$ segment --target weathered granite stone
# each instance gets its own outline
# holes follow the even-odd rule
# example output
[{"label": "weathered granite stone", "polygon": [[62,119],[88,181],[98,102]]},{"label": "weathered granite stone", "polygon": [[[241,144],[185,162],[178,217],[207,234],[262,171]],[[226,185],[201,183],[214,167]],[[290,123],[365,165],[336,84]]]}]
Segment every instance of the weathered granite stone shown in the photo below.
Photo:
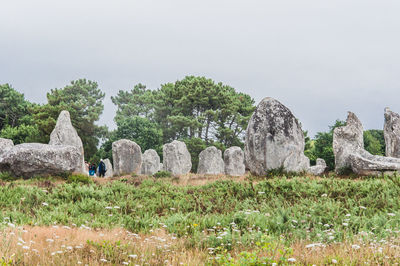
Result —
[{"label": "weathered granite stone", "polygon": [[301,125],[288,108],[275,99],[267,97],[262,100],[257,107],[250,120],[247,128],[245,144],[245,155],[246,165],[249,169],[251,173],[258,175],[265,175],[268,170],[276,169],[282,167],[287,171],[294,172],[307,171],[310,165],[309,160],[304,154],[305,141]]},{"label": "weathered granite stone", "polygon": [[78,172],[81,170],[80,166],[81,154],[79,149],[73,146],[59,145],[53,145],[34,143],[26,143],[22,144],[16,145],[0,158],[0,171],[8,171],[17,176],[21,176],[27,178],[37,175],[54,175],[65,172]]},{"label": "weathered granite stone", "polygon": [[69,112],[64,110],[60,113],[55,127],[51,133],[49,145],[68,145],[72,146],[77,147],[81,154],[80,167],[77,168],[79,173],[87,173],[84,158],[84,153],[83,144],[81,140],[71,122],[70,116]]},{"label": "weathered granite stone", "polygon": [[211,146],[202,151],[199,155],[199,162],[197,170],[197,173],[200,174],[216,175],[225,173],[224,172],[224,161],[222,158],[222,151],[213,146]]},{"label": "weathered granite stone", "polygon": [[8,151],[14,147],[14,144],[12,140],[10,139],[0,138],[0,157]]},{"label": "weathered granite stone", "polygon": [[394,112],[392,112],[389,108],[385,108],[385,112],[384,116],[385,120],[384,125],[384,136],[386,147],[386,156],[391,157],[400,158],[400,115]]},{"label": "weathered granite stone", "polygon": [[314,175],[320,175],[324,173],[327,167],[326,163],[324,159],[318,158],[316,161],[316,165],[310,167],[309,172]]},{"label": "weathered granite stone", "polygon": [[192,165],[191,160],[191,156],[184,142],[174,140],[173,142],[163,145],[163,167],[165,171],[169,171],[174,175],[183,175],[189,173],[191,169]]},{"label": "weathered granite stone", "polygon": [[148,149],[150,150],[146,150],[142,156],[142,160],[141,173],[143,175],[152,175],[160,170],[160,158],[156,151],[153,149]]},{"label": "weathered granite stone", "polygon": [[225,150],[224,155],[224,160],[225,168],[224,166],[225,173],[226,175],[235,176],[241,176],[245,174],[244,153],[240,147],[234,146]]},{"label": "weathered granite stone", "polygon": [[354,113],[348,111],[348,118],[347,116],[346,126],[334,128],[333,141],[333,149],[335,157],[335,166],[336,172],[340,172],[344,169],[351,167],[351,161],[349,156],[352,154],[358,153],[359,151],[364,149],[363,134],[363,127],[360,121]]},{"label": "weathered granite stone", "polygon": [[336,172],[341,173],[345,169],[350,169],[355,173],[362,175],[378,175],[384,173],[392,173],[396,171],[400,171],[400,159],[396,158],[373,155],[364,150],[363,135],[363,127],[360,121],[354,113],[349,112],[346,122],[346,126],[335,128],[333,138],[333,147],[335,158],[336,168]]},{"label": "weathered granite stone", "polygon": [[105,175],[106,179],[108,177],[113,177],[113,167],[109,159],[104,159],[103,161],[106,167],[106,171]]},{"label": "weathered granite stone", "polygon": [[133,173],[139,174],[141,169],[142,161],[142,155],[140,146],[134,142],[126,139],[122,139],[112,143],[112,150],[114,166],[114,173],[117,175],[121,175]]}]

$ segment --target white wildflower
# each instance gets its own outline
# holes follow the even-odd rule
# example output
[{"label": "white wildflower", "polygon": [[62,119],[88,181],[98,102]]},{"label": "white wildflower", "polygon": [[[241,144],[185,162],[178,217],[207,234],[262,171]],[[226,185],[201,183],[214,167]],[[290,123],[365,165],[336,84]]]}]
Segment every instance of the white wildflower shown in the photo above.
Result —
[{"label": "white wildflower", "polygon": [[343,226],[348,226],[348,223],[342,223]]},{"label": "white wildflower", "polygon": [[388,216],[395,216],[395,213],[387,213]]},{"label": "white wildflower", "polygon": [[352,247],[352,249],[356,249],[354,250],[360,249],[360,246],[355,244],[353,244]]},{"label": "white wildflower", "polygon": [[22,248],[26,250],[29,250],[31,248],[28,246],[23,246]]},{"label": "white wildflower", "polygon": [[332,259],[332,263],[335,264],[337,263],[337,260],[336,259]]},{"label": "white wildflower", "polygon": [[133,258],[137,258],[137,255],[135,254],[131,254],[129,255],[128,256],[128,257]]},{"label": "white wildflower", "polygon": [[289,257],[288,262],[295,262],[297,260],[294,258],[290,258]]},{"label": "white wildflower", "polygon": [[42,205],[44,206],[48,206],[49,204],[45,202],[43,202]]}]

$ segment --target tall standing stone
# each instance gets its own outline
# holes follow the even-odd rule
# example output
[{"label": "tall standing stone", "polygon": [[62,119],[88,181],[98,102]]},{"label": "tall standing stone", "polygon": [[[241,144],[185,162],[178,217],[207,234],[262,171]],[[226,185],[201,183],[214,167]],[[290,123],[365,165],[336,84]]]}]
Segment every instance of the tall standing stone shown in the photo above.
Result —
[{"label": "tall standing stone", "polygon": [[142,161],[141,174],[146,175],[152,175],[160,170],[160,158],[157,152],[153,149],[148,149],[150,150],[146,150],[142,156]]},{"label": "tall standing stone", "polygon": [[12,149],[14,146],[14,144],[12,140],[10,139],[0,138],[0,157],[8,151]]},{"label": "tall standing stone", "polygon": [[106,171],[105,175],[106,179],[108,177],[113,177],[114,173],[113,172],[113,167],[109,159],[104,159],[103,161],[106,167]]},{"label": "tall standing stone", "polygon": [[351,167],[351,162],[350,155],[359,153],[359,151],[364,149],[363,132],[363,128],[362,124],[356,115],[352,112],[348,112],[348,116],[346,122],[346,126],[338,127],[334,129],[333,140],[333,150],[335,157],[335,166],[336,172],[340,172],[342,168],[343,169]]},{"label": "tall standing stone", "polygon": [[225,173],[226,175],[235,176],[241,176],[245,174],[244,153],[240,147],[234,146],[225,150],[224,155],[224,160],[225,168],[224,166]]},{"label": "tall standing stone", "polygon": [[81,166],[77,167],[77,172],[82,173],[86,173],[86,168],[84,158],[84,153],[83,144],[80,137],[78,135],[76,130],[71,123],[70,114],[68,111],[63,110],[59,115],[56,125],[50,135],[50,140],[49,145],[68,145],[77,147],[81,154],[80,165]]},{"label": "tall standing stone", "polygon": [[391,111],[389,108],[385,108],[385,112],[384,116],[385,120],[384,123],[384,136],[386,147],[386,156],[391,157],[400,158],[400,115],[396,113]]},{"label": "tall standing stone", "polygon": [[297,119],[288,108],[273,98],[267,97],[262,100],[258,105],[249,122],[246,133],[245,148],[245,154],[246,166],[248,166],[251,173],[258,175],[265,175],[268,170],[277,169],[283,167],[284,170],[294,172],[307,171],[310,165],[309,160],[304,154],[305,141],[301,125]]},{"label": "tall standing stone", "polygon": [[180,141],[174,140],[173,142],[163,145],[163,167],[165,171],[169,171],[174,175],[183,175],[189,173],[191,169],[192,165],[191,160],[191,156],[187,148],[185,143]]},{"label": "tall standing stone", "polygon": [[199,162],[197,170],[197,173],[200,174],[216,175],[225,173],[224,172],[224,161],[222,158],[222,151],[213,146],[211,146],[202,151],[199,155]]},{"label": "tall standing stone", "polygon": [[112,143],[112,150],[114,166],[114,171],[116,175],[121,175],[133,173],[139,174],[141,169],[142,161],[142,155],[140,146],[134,142],[126,139],[122,139]]}]

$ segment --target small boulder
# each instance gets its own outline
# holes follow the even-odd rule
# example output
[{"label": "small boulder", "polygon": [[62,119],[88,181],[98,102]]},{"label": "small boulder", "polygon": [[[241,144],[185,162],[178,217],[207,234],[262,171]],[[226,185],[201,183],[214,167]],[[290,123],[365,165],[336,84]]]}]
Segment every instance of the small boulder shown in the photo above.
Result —
[{"label": "small boulder", "polygon": [[310,167],[309,172],[314,175],[320,175],[324,173],[327,167],[326,163],[324,159],[318,158],[316,161],[316,165]]},{"label": "small boulder", "polygon": [[222,158],[222,151],[213,146],[211,146],[202,151],[199,155],[199,165],[198,163],[197,173],[200,174],[214,175],[223,174],[224,172],[224,161]]},{"label": "small boulder", "polygon": [[244,153],[240,147],[234,146],[225,150],[224,155],[225,174],[227,175],[234,176],[241,176],[245,174]]},{"label": "small boulder", "polygon": [[185,143],[180,141],[174,140],[173,142],[163,145],[163,169],[170,172],[174,175],[183,175],[189,173],[191,169],[192,165],[191,160],[191,156],[187,148]]},{"label": "small boulder", "polygon": [[114,166],[114,173],[117,175],[121,175],[133,173],[139,174],[141,169],[142,161],[142,155],[140,146],[134,142],[130,140],[125,139],[121,139],[112,143],[112,150]]},{"label": "small boulder", "polygon": [[106,171],[105,176],[106,178],[113,177],[113,167],[109,159],[104,159],[103,161],[106,167]]},{"label": "small boulder", "polygon": [[12,140],[10,139],[0,138],[0,157],[4,154],[10,150],[14,147],[14,144]]},{"label": "small boulder", "polygon": [[25,143],[23,144],[16,145],[0,158],[0,171],[8,171],[12,173],[16,176],[21,176],[27,178],[37,175],[55,175],[66,172],[70,173],[77,172],[81,170],[80,164],[81,156],[80,150],[74,146],[41,144],[37,143]]},{"label": "small boulder", "polygon": [[249,122],[246,133],[245,146],[245,155],[246,165],[253,174],[262,176],[266,174],[268,170],[277,169],[283,167],[284,170],[290,172],[298,172],[307,171],[310,165],[309,160],[304,154],[304,150],[305,142],[303,132],[301,128],[301,124],[288,108],[275,99],[267,97],[262,100],[258,105]]},{"label": "small boulder", "polygon": [[151,176],[152,175],[160,170],[160,158],[156,151],[153,149],[148,149],[150,150],[146,150],[142,156],[142,160],[141,173],[143,175],[147,175]]},{"label": "small boulder", "polygon": [[50,140],[49,145],[70,145],[78,148],[81,154],[80,167],[77,168],[79,173],[87,173],[84,158],[84,153],[83,144],[80,137],[78,135],[76,130],[71,123],[70,114],[68,111],[63,110],[60,113],[55,127],[50,135]]}]

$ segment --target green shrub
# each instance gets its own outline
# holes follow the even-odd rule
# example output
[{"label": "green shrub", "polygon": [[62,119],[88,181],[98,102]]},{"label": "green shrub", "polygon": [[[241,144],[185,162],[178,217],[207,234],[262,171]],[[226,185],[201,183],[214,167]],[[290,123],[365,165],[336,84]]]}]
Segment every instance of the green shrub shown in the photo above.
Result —
[{"label": "green shrub", "polygon": [[164,178],[171,177],[172,175],[172,173],[168,171],[160,171],[158,172],[154,174],[153,173],[153,177],[158,178]]},{"label": "green shrub", "polygon": [[14,181],[18,179],[18,178],[13,176],[10,172],[0,172],[0,180],[7,181]]},{"label": "green shrub", "polygon": [[78,183],[89,184],[93,183],[92,179],[89,176],[81,174],[75,174],[68,176],[67,181],[69,183]]}]

